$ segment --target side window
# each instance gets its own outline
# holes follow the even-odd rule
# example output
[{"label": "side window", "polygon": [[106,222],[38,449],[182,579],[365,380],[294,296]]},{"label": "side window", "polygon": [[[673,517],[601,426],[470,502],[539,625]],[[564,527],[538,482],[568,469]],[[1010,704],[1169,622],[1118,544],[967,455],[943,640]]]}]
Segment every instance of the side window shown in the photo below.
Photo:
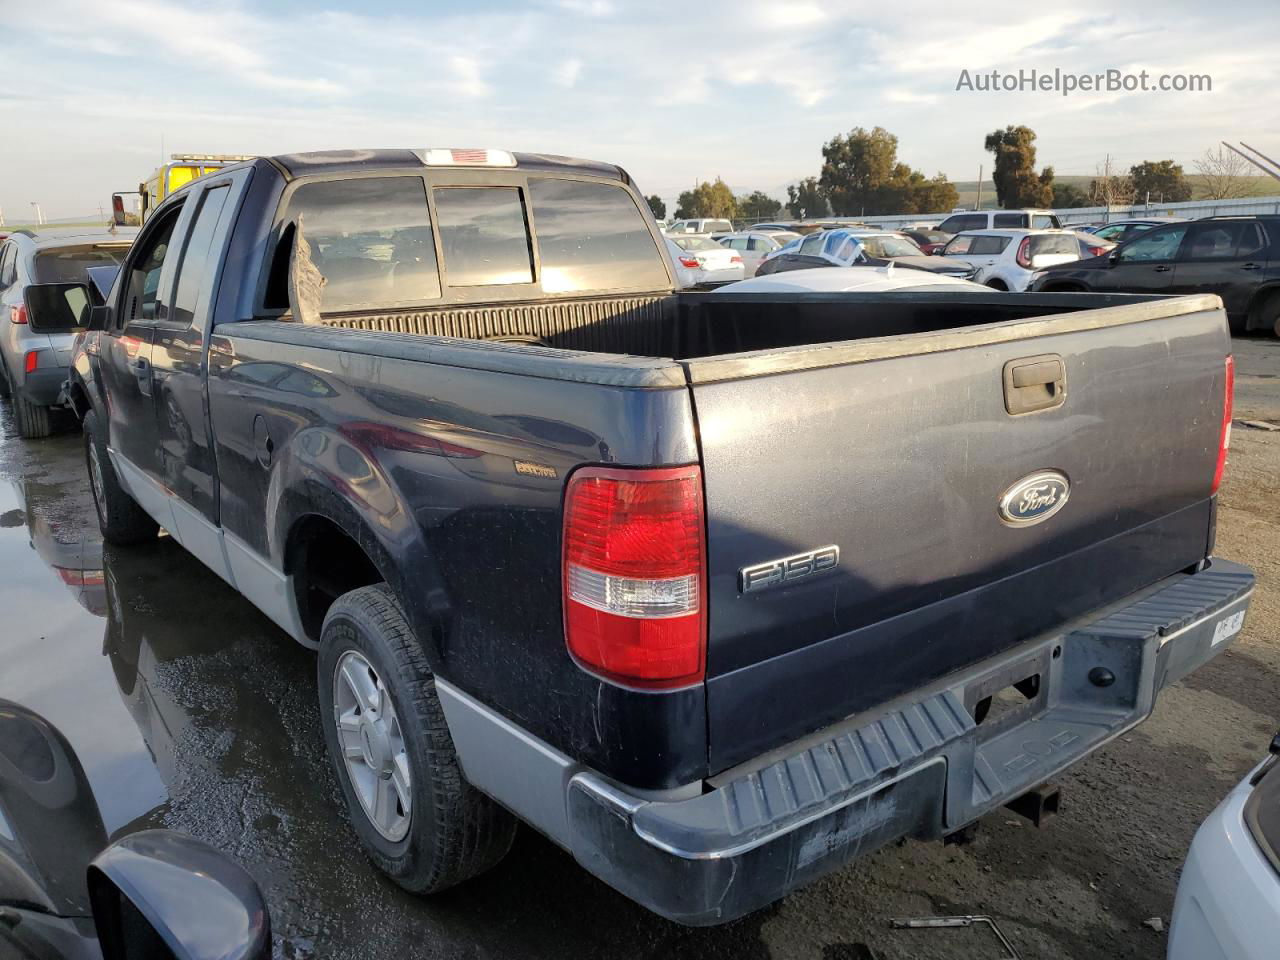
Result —
[{"label": "side window", "polygon": [[817,255],[821,249],[823,238],[822,232],[815,232],[804,239],[796,252],[802,255]]},{"label": "side window", "polygon": [[972,244],[975,238],[971,236],[955,236],[947,245],[942,252],[944,256],[966,255],[970,253]]},{"label": "side window", "polygon": [[162,321],[184,327],[191,326],[202,286],[209,275],[210,259],[215,237],[221,238],[227,232],[225,222],[222,231],[218,229],[230,192],[230,185],[226,184],[205,191],[182,253],[171,311]]},{"label": "side window", "polygon": [[1245,227],[1254,227],[1252,223],[1245,221],[1206,221],[1190,225],[1187,243],[1184,247],[1183,259],[1192,260],[1234,260]]},{"label": "side window", "polygon": [[992,226],[995,228],[1019,228],[1028,226],[1027,221],[1027,215],[1022,213],[998,213],[993,215],[993,221]]},{"label": "side window", "polygon": [[13,284],[16,278],[16,244],[12,242],[5,242],[0,248],[0,292]]},{"label": "side window", "polygon": [[1033,216],[1032,227],[1039,229],[1055,229],[1060,228],[1060,223],[1056,215],[1038,214]]},{"label": "side window", "polygon": [[[621,187],[605,183],[551,178],[532,178],[529,188],[540,259],[542,289],[549,293],[595,290],[654,290],[668,287],[670,282],[660,253],[654,242],[644,215],[629,193]],[[445,255],[451,283],[455,282],[451,263]],[[736,238],[725,242],[737,246],[743,240]]]},{"label": "side window", "polygon": [[128,280],[122,307],[116,319],[117,326],[121,327],[134,320],[155,320],[162,272],[170,251],[170,240],[183,206],[179,203],[167,210],[149,225],[152,229],[139,239],[127,263]]},{"label": "side window", "polygon": [[[440,283],[425,184],[419,176],[362,178],[304,183],[291,195],[283,218],[292,225],[301,217],[303,235],[310,247],[312,260],[325,279],[321,308],[324,312],[353,311],[362,308],[418,304],[440,298]],[[272,267],[272,285],[266,297],[265,307],[287,307],[287,283],[281,282],[287,277],[288,247],[283,244]],[[295,234],[287,229],[282,235],[285,239]]]},{"label": "side window", "polygon": [[1114,240],[1120,241],[1122,235],[1126,233],[1128,226],[1121,224],[1116,224],[1103,227],[1094,231],[1094,235],[1103,239]]},{"label": "side window", "polygon": [[1266,248],[1266,240],[1261,227],[1256,222],[1246,226],[1242,234],[1236,255],[1238,259],[1248,259],[1258,255]]},{"label": "side window", "polygon": [[968,252],[974,255],[999,255],[1008,245],[1011,238],[995,236],[974,236]]},{"label": "side window", "polygon": [[533,270],[527,223],[521,191],[518,187],[443,187],[433,190],[448,285],[466,286],[533,283]]},{"label": "side window", "polygon": [[1119,262],[1135,262],[1172,260],[1175,256],[1188,227],[1184,224],[1176,226],[1153,230],[1143,234],[1126,244],[1119,251],[1118,258]]}]

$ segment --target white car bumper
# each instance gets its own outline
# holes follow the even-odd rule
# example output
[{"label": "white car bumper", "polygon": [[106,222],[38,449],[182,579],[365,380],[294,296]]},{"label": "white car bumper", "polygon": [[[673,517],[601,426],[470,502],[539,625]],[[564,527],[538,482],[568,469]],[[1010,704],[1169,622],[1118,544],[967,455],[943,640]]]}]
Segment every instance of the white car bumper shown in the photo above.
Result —
[{"label": "white car bumper", "polygon": [[1168,960],[1273,960],[1280,955],[1280,875],[1264,855],[1244,821],[1244,808],[1252,789],[1249,783],[1252,773],[1209,816],[1196,833],[1179,882],[1169,938]]}]

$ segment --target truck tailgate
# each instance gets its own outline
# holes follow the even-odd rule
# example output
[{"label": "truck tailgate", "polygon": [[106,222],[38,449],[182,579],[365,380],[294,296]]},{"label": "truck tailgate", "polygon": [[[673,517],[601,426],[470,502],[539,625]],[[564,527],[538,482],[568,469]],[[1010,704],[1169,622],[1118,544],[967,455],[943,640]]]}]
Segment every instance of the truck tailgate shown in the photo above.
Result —
[{"label": "truck tailgate", "polygon": [[[772,355],[688,361],[700,435],[707,511],[709,627],[707,681],[710,767],[715,772],[935,680],[1193,565],[1206,555],[1213,513],[1211,488],[1220,436],[1228,336],[1222,314],[1197,297],[948,332],[864,341],[807,351],[793,370]],[[999,502],[1019,481],[1044,471],[1058,472],[1069,483],[1067,502],[1040,523],[1014,525],[1001,518]],[[1066,388],[1057,407],[1012,415],[1006,364],[1042,372],[1060,359]]]}]

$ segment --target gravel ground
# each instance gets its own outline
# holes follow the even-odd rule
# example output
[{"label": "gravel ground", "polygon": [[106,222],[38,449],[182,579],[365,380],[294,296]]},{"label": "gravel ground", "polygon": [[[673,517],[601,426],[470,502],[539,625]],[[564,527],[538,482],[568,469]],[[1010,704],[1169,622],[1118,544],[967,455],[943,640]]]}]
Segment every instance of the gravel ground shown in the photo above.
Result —
[{"label": "gravel ground", "polygon": [[[551,844],[525,829],[508,859],[489,875],[430,901],[412,898],[374,873],[352,841],[321,741],[315,704],[314,660],[182,550],[170,542],[104,557],[94,527],[76,435],[30,444],[16,440],[7,404],[1,407],[0,516],[0,609],[6,610],[6,669],[0,672],[0,692],[44,712],[79,748],[112,834],[163,824],[198,834],[238,857],[263,884],[273,913],[278,958],[426,957],[513,958],[613,957],[840,958],[991,960],[1000,950],[987,930],[891,932],[888,917],[972,913],[993,915],[1024,958],[1163,958],[1167,936],[1142,924],[1148,917],[1169,920],[1180,865],[1196,826],[1262,754],[1280,720],[1280,433],[1243,427],[1241,419],[1280,420],[1280,342],[1254,338],[1237,340],[1237,421],[1219,515],[1218,554],[1254,566],[1260,582],[1242,635],[1230,650],[1162,696],[1152,719],[1062,777],[1063,812],[1040,830],[1004,811],[989,815],[967,845],[907,843],[887,849],[748,918],[714,930],[687,930],[653,917],[593,879]],[[104,574],[78,586],[55,573],[66,566]]]}]

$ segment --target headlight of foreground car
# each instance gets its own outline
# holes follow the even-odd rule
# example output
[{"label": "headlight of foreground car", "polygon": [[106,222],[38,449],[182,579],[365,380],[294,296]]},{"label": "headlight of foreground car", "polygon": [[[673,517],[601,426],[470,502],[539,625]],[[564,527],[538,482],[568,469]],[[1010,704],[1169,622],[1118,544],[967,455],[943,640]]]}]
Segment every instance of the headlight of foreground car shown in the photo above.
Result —
[{"label": "headlight of foreground car", "polygon": [[1280,734],[1272,742],[1272,757],[1258,772],[1253,780],[1254,788],[1245,804],[1243,815],[1250,832],[1267,859],[1280,871]]}]

